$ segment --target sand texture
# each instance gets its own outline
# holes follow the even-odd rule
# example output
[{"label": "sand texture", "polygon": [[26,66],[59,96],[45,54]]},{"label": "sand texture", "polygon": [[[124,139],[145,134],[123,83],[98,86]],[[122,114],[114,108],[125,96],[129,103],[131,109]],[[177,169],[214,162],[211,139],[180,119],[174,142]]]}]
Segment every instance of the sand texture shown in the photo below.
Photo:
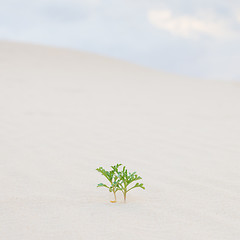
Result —
[{"label": "sand texture", "polygon": [[[0,49],[0,240],[154,240],[240,240],[240,83],[200,80],[166,74],[120,61],[91,54],[69,50],[15,43],[1,42]],[[147,190],[136,189],[129,193],[127,203],[124,204],[120,192],[118,196],[119,202],[115,204],[109,202],[113,199],[112,194],[105,189],[96,188],[97,183],[106,181],[95,169],[100,166],[107,167],[116,163],[122,163],[142,176]]]}]

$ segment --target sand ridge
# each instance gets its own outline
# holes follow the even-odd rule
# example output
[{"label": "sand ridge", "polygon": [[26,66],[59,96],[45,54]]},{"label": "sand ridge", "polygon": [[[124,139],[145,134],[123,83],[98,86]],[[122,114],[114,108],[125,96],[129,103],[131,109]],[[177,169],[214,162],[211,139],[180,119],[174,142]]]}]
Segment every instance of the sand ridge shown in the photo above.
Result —
[{"label": "sand ridge", "polygon": [[[77,51],[15,43],[0,42],[0,143],[1,147],[0,170],[0,239],[17,240],[21,239],[28,240],[44,239],[48,240],[111,239],[218,240],[239,240],[240,232],[240,124],[240,87],[239,83],[196,80],[159,72],[117,60]],[[147,190],[134,190],[129,193],[127,205],[122,202],[122,195],[118,195],[119,203],[111,205],[112,195],[104,189],[97,189],[96,184],[105,180],[95,169],[100,166],[107,167],[116,163],[122,163],[142,176]]]}]

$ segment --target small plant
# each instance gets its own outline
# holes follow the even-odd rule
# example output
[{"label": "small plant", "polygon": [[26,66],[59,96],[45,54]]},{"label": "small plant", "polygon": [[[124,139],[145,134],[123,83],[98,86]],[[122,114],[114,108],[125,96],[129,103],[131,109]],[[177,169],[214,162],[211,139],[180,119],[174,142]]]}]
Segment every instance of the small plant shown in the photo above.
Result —
[{"label": "small plant", "polygon": [[116,183],[118,178],[115,173],[118,171],[119,166],[123,165],[122,164],[118,164],[114,166],[111,166],[112,170],[111,171],[107,171],[101,167],[97,168],[96,170],[99,172],[104,176],[105,176],[110,183],[110,186],[108,186],[105,184],[101,183],[96,186],[99,187],[104,187],[108,188],[110,192],[113,192],[115,200],[111,202],[115,202],[117,201],[116,197],[116,193],[119,189],[117,187]]},{"label": "small plant", "polygon": [[129,185],[133,182],[142,179],[141,177],[136,174],[136,172],[131,173],[127,171],[126,167],[124,166],[122,171],[117,173],[119,181],[118,181],[117,185],[117,189],[121,191],[123,193],[124,197],[124,202],[126,202],[126,198],[127,192],[128,192],[133,189],[139,187],[145,190],[145,186],[144,188],[143,183],[137,183],[133,186],[129,188]]},{"label": "small plant", "polygon": [[131,173],[127,171],[126,167],[124,166],[121,172],[117,169],[123,164],[118,164],[114,166],[111,166],[112,170],[108,172],[101,167],[96,170],[100,172],[110,181],[111,185],[112,186],[108,186],[102,183],[98,184],[98,187],[105,187],[109,189],[109,191],[114,193],[115,203],[116,201],[116,192],[120,190],[123,194],[124,198],[124,202],[126,202],[127,191],[128,192],[133,189],[139,187],[143,189],[145,189],[145,188],[142,183],[136,183],[133,187],[128,186],[133,182],[142,179],[141,177],[136,174],[136,172]]}]

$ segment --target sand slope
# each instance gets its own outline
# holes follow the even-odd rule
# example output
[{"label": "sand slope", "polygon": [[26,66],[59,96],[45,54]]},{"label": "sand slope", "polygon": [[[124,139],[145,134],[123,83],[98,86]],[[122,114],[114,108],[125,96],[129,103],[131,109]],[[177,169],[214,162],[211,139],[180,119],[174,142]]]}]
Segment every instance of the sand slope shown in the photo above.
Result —
[{"label": "sand slope", "polygon": [[[240,240],[240,84],[188,79],[158,72],[126,63],[86,53],[30,45],[0,42],[0,233],[0,240],[79,240],[83,239],[102,240],[134,239],[143,240],[160,239],[171,240]],[[96,184],[105,180],[94,170],[100,166],[106,167],[119,162],[126,164],[130,170],[135,170],[141,175],[146,186],[146,191],[136,190],[129,193],[127,204],[123,204],[121,194],[119,204],[111,204],[112,195],[104,189],[97,189]]]}]

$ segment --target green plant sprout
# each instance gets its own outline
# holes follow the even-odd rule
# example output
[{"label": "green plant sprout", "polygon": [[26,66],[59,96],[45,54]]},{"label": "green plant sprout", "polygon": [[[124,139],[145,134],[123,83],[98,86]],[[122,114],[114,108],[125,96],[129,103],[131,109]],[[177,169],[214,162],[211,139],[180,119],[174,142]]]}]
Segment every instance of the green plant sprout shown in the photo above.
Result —
[{"label": "green plant sprout", "polygon": [[97,168],[96,170],[102,174],[104,176],[105,176],[110,183],[110,186],[108,186],[105,184],[101,183],[96,186],[99,187],[105,187],[109,189],[109,192],[113,192],[114,196],[114,201],[110,201],[113,202],[117,202],[116,193],[119,189],[117,187],[116,183],[118,179],[118,177],[116,175],[116,171],[118,171],[118,168],[123,164],[118,164],[114,166],[111,166],[112,170],[111,171],[107,171],[101,167]]},{"label": "green plant sprout", "polygon": [[133,182],[142,179],[141,177],[136,174],[136,172],[131,173],[127,171],[126,166],[123,167],[122,172],[117,169],[123,164],[118,164],[114,166],[111,166],[112,170],[111,171],[107,171],[101,167],[97,169],[96,170],[106,177],[111,184],[112,185],[108,186],[105,184],[101,183],[96,187],[104,187],[108,188],[110,192],[113,192],[115,200],[110,202],[116,202],[116,192],[120,190],[123,194],[124,198],[124,202],[126,203],[126,199],[127,193],[128,192],[133,189],[139,187],[143,189],[145,189],[145,188],[142,183],[136,183],[134,186],[130,187],[128,186]]},{"label": "green plant sprout", "polygon": [[117,184],[117,190],[119,190],[123,193],[124,197],[124,201],[126,204],[126,200],[127,192],[128,192],[133,189],[139,187],[145,190],[145,186],[144,188],[143,183],[137,183],[133,186],[129,188],[129,185],[133,182],[142,179],[141,177],[136,174],[136,172],[131,173],[127,171],[126,167],[124,166],[122,171],[119,172],[117,171],[118,180],[116,186]]}]

